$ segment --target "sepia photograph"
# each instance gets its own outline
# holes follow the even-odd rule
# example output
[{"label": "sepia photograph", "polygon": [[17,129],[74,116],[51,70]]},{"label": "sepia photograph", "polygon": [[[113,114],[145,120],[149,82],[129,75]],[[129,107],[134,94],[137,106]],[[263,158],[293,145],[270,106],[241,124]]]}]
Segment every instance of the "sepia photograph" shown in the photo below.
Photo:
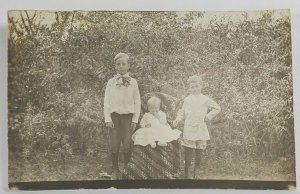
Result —
[{"label": "sepia photograph", "polygon": [[10,189],[33,189],[32,184],[44,183],[47,189],[77,188],[76,184],[86,188],[212,188],[292,189],[296,187],[295,158],[291,29],[291,14],[289,9],[246,11],[70,11],[12,10],[8,12],[8,176]]}]

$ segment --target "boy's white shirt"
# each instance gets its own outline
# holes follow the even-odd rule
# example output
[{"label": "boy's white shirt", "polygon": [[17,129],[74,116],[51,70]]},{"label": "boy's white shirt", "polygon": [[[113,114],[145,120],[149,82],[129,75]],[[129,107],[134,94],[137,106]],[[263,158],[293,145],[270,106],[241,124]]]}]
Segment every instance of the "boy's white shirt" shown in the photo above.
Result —
[{"label": "boy's white shirt", "polygon": [[[141,103],[140,94],[137,81],[133,78],[131,77],[129,86],[117,85],[118,83],[118,79],[117,81],[118,76],[115,76],[108,81],[105,92],[104,101],[104,110],[105,122],[112,122],[111,115],[111,113],[115,112],[119,114],[126,114],[133,113],[132,123],[133,122],[138,123],[138,120],[140,115]],[[123,75],[126,76],[130,76],[127,74]]]},{"label": "boy's white shirt", "polygon": [[[196,95],[191,94],[184,99],[184,102],[182,107],[178,112],[176,120],[180,121],[184,119],[185,120],[183,136],[184,139],[195,140],[208,140],[210,139],[208,130],[204,120],[205,120],[206,117],[209,121],[210,120],[218,114],[221,110],[220,106],[214,101],[207,96],[202,94]],[[211,111],[207,113],[207,112],[209,108],[213,108],[212,109]]]}]

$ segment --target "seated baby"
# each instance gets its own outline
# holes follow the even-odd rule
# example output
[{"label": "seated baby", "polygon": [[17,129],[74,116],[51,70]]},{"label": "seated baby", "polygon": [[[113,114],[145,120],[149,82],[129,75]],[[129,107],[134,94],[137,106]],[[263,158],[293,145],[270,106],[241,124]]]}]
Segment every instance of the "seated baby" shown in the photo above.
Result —
[{"label": "seated baby", "polygon": [[156,97],[152,97],[148,100],[147,104],[149,112],[144,114],[140,123],[140,124],[142,128],[138,129],[133,135],[132,138],[134,142],[134,145],[140,145],[145,146],[149,144],[150,144],[152,148],[156,148],[156,141],[158,146],[167,146],[167,143],[177,139],[180,138],[181,133],[182,132],[176,129],[171,129],[171,128],[167,122],[166,115],[163,111],[160,110],[160,108],[161,100]]}]

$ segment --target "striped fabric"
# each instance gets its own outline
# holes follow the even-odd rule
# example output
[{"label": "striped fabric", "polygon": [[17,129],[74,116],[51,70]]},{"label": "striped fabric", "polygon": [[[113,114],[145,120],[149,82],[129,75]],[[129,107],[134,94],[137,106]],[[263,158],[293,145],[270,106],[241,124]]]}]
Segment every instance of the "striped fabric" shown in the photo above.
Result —
[{"label": "striped fabric", "polygon": [[173,141],[168,144],[168,146],[164,147],[157,146],[157,147],[152,149],[150,145],[144,147],[137,145],[134,146],[130,162],[128,164],[126,169],[122,173],[122,178],[125,179],[137,180],[148,179],[172,179],[174,175],[180,167],[180,145],[178,141]]}]

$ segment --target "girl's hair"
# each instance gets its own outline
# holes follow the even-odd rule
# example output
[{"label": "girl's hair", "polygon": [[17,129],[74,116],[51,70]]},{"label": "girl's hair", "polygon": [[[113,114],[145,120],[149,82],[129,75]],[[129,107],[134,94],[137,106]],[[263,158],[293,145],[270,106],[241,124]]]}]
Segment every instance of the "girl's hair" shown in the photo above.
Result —
[{"label": "girl's hair", "polygon": [[152,97],[147,101],[147,105],[150,106],[156,104],[160,104],[161,102],[161,100],[157,97]]},{"label": "girl's hair", "polygon": [[187,81],[189,83],[187,84],[194,83],[200,83],[198,84],[203,85],[203,82],[201,77],[197,75],[192,75],[194,76],[190,76]]}]

